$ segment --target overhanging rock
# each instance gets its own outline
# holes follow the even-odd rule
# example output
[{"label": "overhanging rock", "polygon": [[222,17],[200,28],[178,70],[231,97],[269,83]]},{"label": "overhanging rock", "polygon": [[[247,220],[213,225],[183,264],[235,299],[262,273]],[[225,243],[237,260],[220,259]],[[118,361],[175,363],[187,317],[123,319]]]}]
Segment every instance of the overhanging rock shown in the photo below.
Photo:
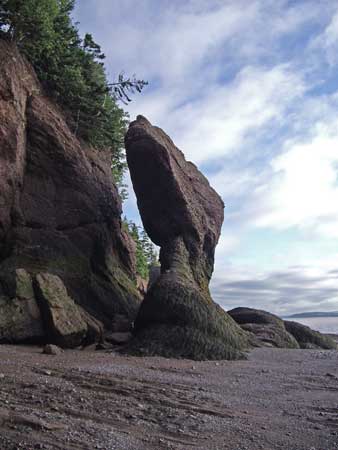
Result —
[{"label": "overhanging rock", "polygon": [[211,298],[208,285],[213,271],[214,261],[214,252],[218,241],[223,220],[224,205],[222,200],[194,164],[185,160],[184,155],[161,129],[154,126],[143,116],[138,116],[137,120],[131,123],[126,138],[127,159],[132,181],[144,227],[152,240],[160,247],[161,275],[151,287],[142,304],[135,325],[135,338],[132,345],[135,352],[196,359],[233,359],[241,356],[241,350],[246,346],[246,335],[237,325]]}]

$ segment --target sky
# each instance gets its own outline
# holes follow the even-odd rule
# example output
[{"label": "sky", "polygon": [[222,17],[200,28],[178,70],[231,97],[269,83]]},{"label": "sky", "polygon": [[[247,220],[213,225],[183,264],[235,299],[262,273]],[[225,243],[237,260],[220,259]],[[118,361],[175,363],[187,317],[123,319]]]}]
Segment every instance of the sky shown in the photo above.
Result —
[{"label": "sky", "polygon": [[[127,109],[132,120],[140,113],[166,131],[189,160],[195,162],[225,202],[225,219],[216,253],[214,274],[210,285],[213,297],[225,310],[240,306],[248,306],[267,310],[280,315],[311,311],[338,311],[338,0],[78,0],[74,15],[81,33],[90,32],[106,54],[107,75],[113,82],[122,70],[127,76],[134,75],[149,82],[143,93],[134,97]],[[130,197],[123,208],[128,217],[140,223],[135,199],[129,182]]]}]

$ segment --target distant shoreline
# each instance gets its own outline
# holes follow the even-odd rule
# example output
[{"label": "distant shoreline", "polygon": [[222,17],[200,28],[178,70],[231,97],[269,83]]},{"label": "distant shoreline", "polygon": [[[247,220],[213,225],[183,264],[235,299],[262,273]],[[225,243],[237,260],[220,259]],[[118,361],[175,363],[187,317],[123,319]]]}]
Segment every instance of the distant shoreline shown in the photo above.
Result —
[{"label": "distant shoreline", "polygon": [[325,334],[330,333],[338,334],[338,315],[334,315],[330,315],[322,316],[315,315],[317,316],[293,316],[288,318],[284,318],[284,320],[298,322],[309,327],[314,330]]},{"label": "distant shoreline", "polygon": [[323,317],[321,318],[330,317],[338,317],[338,311],[334,311],[332,312],[313,312],[299,313],[286,316],[283,316],[283,319],[302,318],[318,318]]}]

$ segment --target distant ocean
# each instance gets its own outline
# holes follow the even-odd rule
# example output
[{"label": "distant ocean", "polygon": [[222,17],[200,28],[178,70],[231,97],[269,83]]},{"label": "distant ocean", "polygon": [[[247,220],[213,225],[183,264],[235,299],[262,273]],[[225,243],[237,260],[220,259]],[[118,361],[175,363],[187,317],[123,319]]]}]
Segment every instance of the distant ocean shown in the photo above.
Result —
[{"label": "distant ocean", "polygon": [[310,318],[296,317],[285,319],[288,320],[298,322],[308,326],[313,329],[321,332],[338,334],[338,317],[312,317]]}]

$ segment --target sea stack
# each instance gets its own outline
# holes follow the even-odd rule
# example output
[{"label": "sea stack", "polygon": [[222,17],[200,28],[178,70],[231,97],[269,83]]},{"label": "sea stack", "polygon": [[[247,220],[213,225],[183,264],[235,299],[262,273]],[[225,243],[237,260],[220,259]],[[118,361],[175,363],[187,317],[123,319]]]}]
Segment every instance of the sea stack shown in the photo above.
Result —
[{"label": "sea stack", "polygon": [[209,282],[214,268],[214,252],[219,238],[224,216],[224,205],[222,200],[206,179],[193,163],[186,161],[184,155],[174,144],[164,131],[154,126],[144,116],[138,116],[136,121],[131,123],[125,139],[128,165],[139,209],[145,229],[154,243],[160,246],[161,274],[145,296],[135,323],[135,337],[132,348],[139,353],[196,359],[234,359],[242,356],[242,351],[246,344],[246,334],[222,308],[213,302],[209,290]]}]

